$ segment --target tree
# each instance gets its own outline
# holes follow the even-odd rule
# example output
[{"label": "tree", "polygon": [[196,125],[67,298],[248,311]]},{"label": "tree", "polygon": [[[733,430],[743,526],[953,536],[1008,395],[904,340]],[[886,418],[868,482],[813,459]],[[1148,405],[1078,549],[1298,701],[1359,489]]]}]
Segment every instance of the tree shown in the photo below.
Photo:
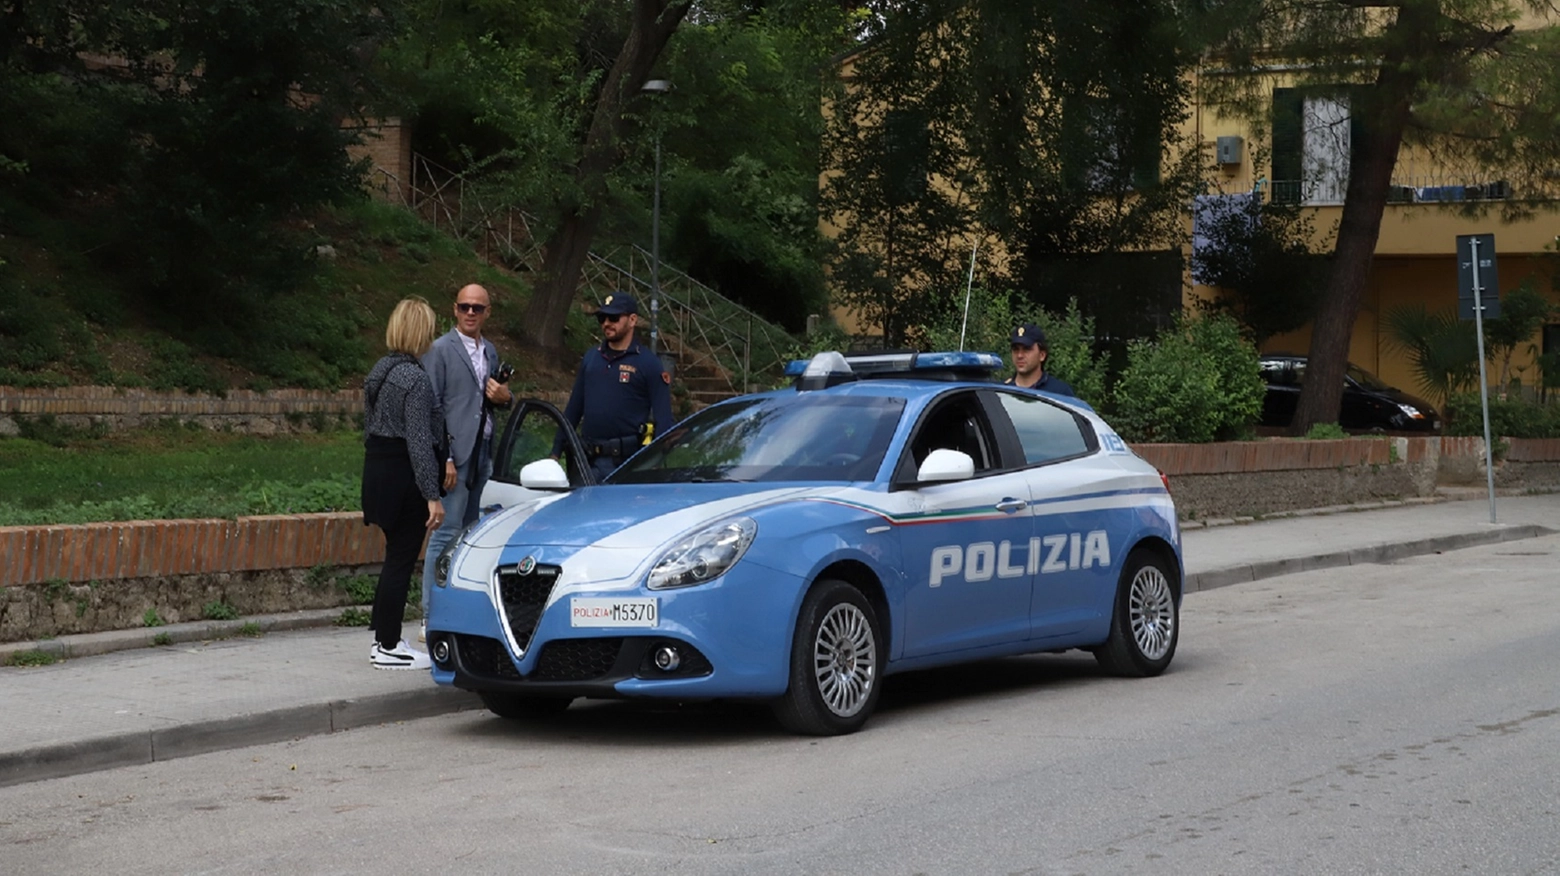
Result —
[{"label": "tree", "polygon": [[1226,209],[1208,206],[1199,234],[1207,243],[1193,251],[1193,279],[1226,292],[1211,306],[1231,312],[1249,331],[1258,348],[1269,337],[1302,328],[1315,315],[1327,263],[1311,251],[1312,222],[1309,214],[1297,204],[1281,201],[1265,201],[1255,196],[1240,196]]},{"label": "tree", "polygon": [[[1346,105],[1351,144],[1343,209],[1323,298],[1313,325],[1307,378],[1290,429],[1302,435],[1315,423],[1333,421],[1339,409],[1350,338],[1362,302],[1399,153],[1405,144],[1417,146],[1446,167],[1495,170],[1506,175],[1520,195],[1501,204],[1508,216],[1526,214],[1540,206],[1549,187],[1543,175],[1560,160],[1560,31],[1552,26],[1517,30],[1518,7],[1498,0],[1239,0],[1207,6],[1216,34],[1209,44],[1222,69],[1246,74],[1204,77],[1211,97],[1254,119],[1267,118],[1278,100],[1264,71],[1281,62],[1299,92]],[[1547,16],[1549,4],[1531,0],[1524,5],[1533,16]]]},{"label": "tree", "polygon": [[542,271],[527,308],[524,322],[527,341],[545,349],[561,349],[564,323],[573,301],[580,274],[608,201],[607,175],[621,160],[623,136],[630,122],[626,111],[634,101],[644,99],[640,91],[670,37],[687,14],[694,0],[633,0],[630,32],[601,80],[579,147],[579,156],[570,171],[575,188],[556,199],[550,209],[557,224],[544,243]]},{"label": "tree", "polygon": [[[1181,67],[1189,61],[1175,3],[1011,3],[983,0],[949,3],[915,0],[876,8],[873,39],[854,57],[841,98],[831,107],[824,211],[839,229],[833,275],[839,300],[878,328],[886,344],[902,343],[904,329],[945,308],[961,285],[975,243],[986,256],[984,282],[990,287],[1014,286],[1059,308],[1080,290],[1061,279],[1078,256],[1170,248],[1181,236],[1180,208],[1199,181],[1198,157],[1177,133],[1189,98]],[[1097,312],[1096,294],[1079,296],[1086,312]]]}]

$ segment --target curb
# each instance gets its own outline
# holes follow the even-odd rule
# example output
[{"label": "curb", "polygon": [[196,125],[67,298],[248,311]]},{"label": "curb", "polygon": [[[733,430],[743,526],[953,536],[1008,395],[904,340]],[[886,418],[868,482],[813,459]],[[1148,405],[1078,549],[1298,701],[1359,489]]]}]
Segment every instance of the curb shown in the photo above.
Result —
[{"label": "curb", "polygon": [[344,699],[103,737],[0,754],[0,787],[156,762],[238,748],[287,741],[385,723],[436,716],[480,707],[480,700],[469,692],[443,687],[432,687],[362,698]]},{"label": "curb", "polygon": [[0,643],[0,664],[13,654],[37,651],[63,659],[102,655],[132,649],[245,637],[272,632],[333,626],[347,608],[331,608],[246,617],[224,621],[196,621],[161,626],[68,635],[50,639]]},{"label": "curb", "polygon": [[1354,565],[1379,564],[1410,557],[1550,535],[1560,531],[1535,524],[1524,524],[1490,531],[1475,531],[1406,542],[1384,543],[1379,545],[1299,558],[1291,558],[1239,565],[1186,575],[1185,593],[1198,592],[1300,572]]}]

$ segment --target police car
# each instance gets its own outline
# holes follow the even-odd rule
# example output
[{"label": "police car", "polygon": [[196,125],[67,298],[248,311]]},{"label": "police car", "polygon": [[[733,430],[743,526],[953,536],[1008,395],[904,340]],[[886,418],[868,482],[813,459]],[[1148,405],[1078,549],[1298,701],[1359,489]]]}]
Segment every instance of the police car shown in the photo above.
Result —
[{"label": "police car", "polygon": [[[426,634],[435,682],[477,692],[489,710],[510,719],[559,713],[578,697],[767,700],[783,727],[802,734],[827,735],[854,732],[869,718],[889,674],[1008,655],[1085,648],[1112,674],[1153,677],[1168,668],[1177,646],[1183,574],[1177,519],[1166,479],[1080,401],[998,384],[999,357],[979,352],[848,357],[827,353],[789,367],[793,387],[729,400],[699,411],[650,443],[600,484],[592,484],[579,442],[552,406],[532,400],[518,404],[502,437],[486,502],[503,506],[467,529],[438,560]],[[565,450],[559,462],[548,457],[560,433]]]}]

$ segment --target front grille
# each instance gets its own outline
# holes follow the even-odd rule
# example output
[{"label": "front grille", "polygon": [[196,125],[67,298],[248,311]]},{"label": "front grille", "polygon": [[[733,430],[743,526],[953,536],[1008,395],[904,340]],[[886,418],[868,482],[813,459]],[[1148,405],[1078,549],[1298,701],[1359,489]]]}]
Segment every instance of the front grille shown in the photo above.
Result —
[{"label": "front grille", "polygon": [[608,673],[616,662],[623,643],[623,638],[584,638],[547,641],[542,647],[537,659],[537,665],[529,678],[534,681],[584,681],[598,678]]},{"label": "front grille", "polygon": [[462,667],[473,676],[513,680],[519,680],[521,676],[503,643],[491,638],[463,634],[454,636]]},{"label": "front grille", "polygon": [[497,588],[506,622],[518,648],[523,653],[528,646],[548,597],[561,571],[559,566],[537,565],[530,574],[521,575],[515,566],[500,567],[496,572]]}]

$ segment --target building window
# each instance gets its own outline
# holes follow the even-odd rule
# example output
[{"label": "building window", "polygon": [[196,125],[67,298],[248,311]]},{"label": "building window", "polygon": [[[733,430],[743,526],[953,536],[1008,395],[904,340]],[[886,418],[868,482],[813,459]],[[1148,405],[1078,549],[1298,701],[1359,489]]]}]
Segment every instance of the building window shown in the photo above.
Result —
[{"label": "building window", "polygon": [[1272,198],[1280,202],[1312,205],[1343,203],[1346,193],[1356,122],[1350,113],[1349,95],[1346,90],[1319,91],[1283,88],[1274,90],[1272,107],[1273,141],[1272,172]]}]

